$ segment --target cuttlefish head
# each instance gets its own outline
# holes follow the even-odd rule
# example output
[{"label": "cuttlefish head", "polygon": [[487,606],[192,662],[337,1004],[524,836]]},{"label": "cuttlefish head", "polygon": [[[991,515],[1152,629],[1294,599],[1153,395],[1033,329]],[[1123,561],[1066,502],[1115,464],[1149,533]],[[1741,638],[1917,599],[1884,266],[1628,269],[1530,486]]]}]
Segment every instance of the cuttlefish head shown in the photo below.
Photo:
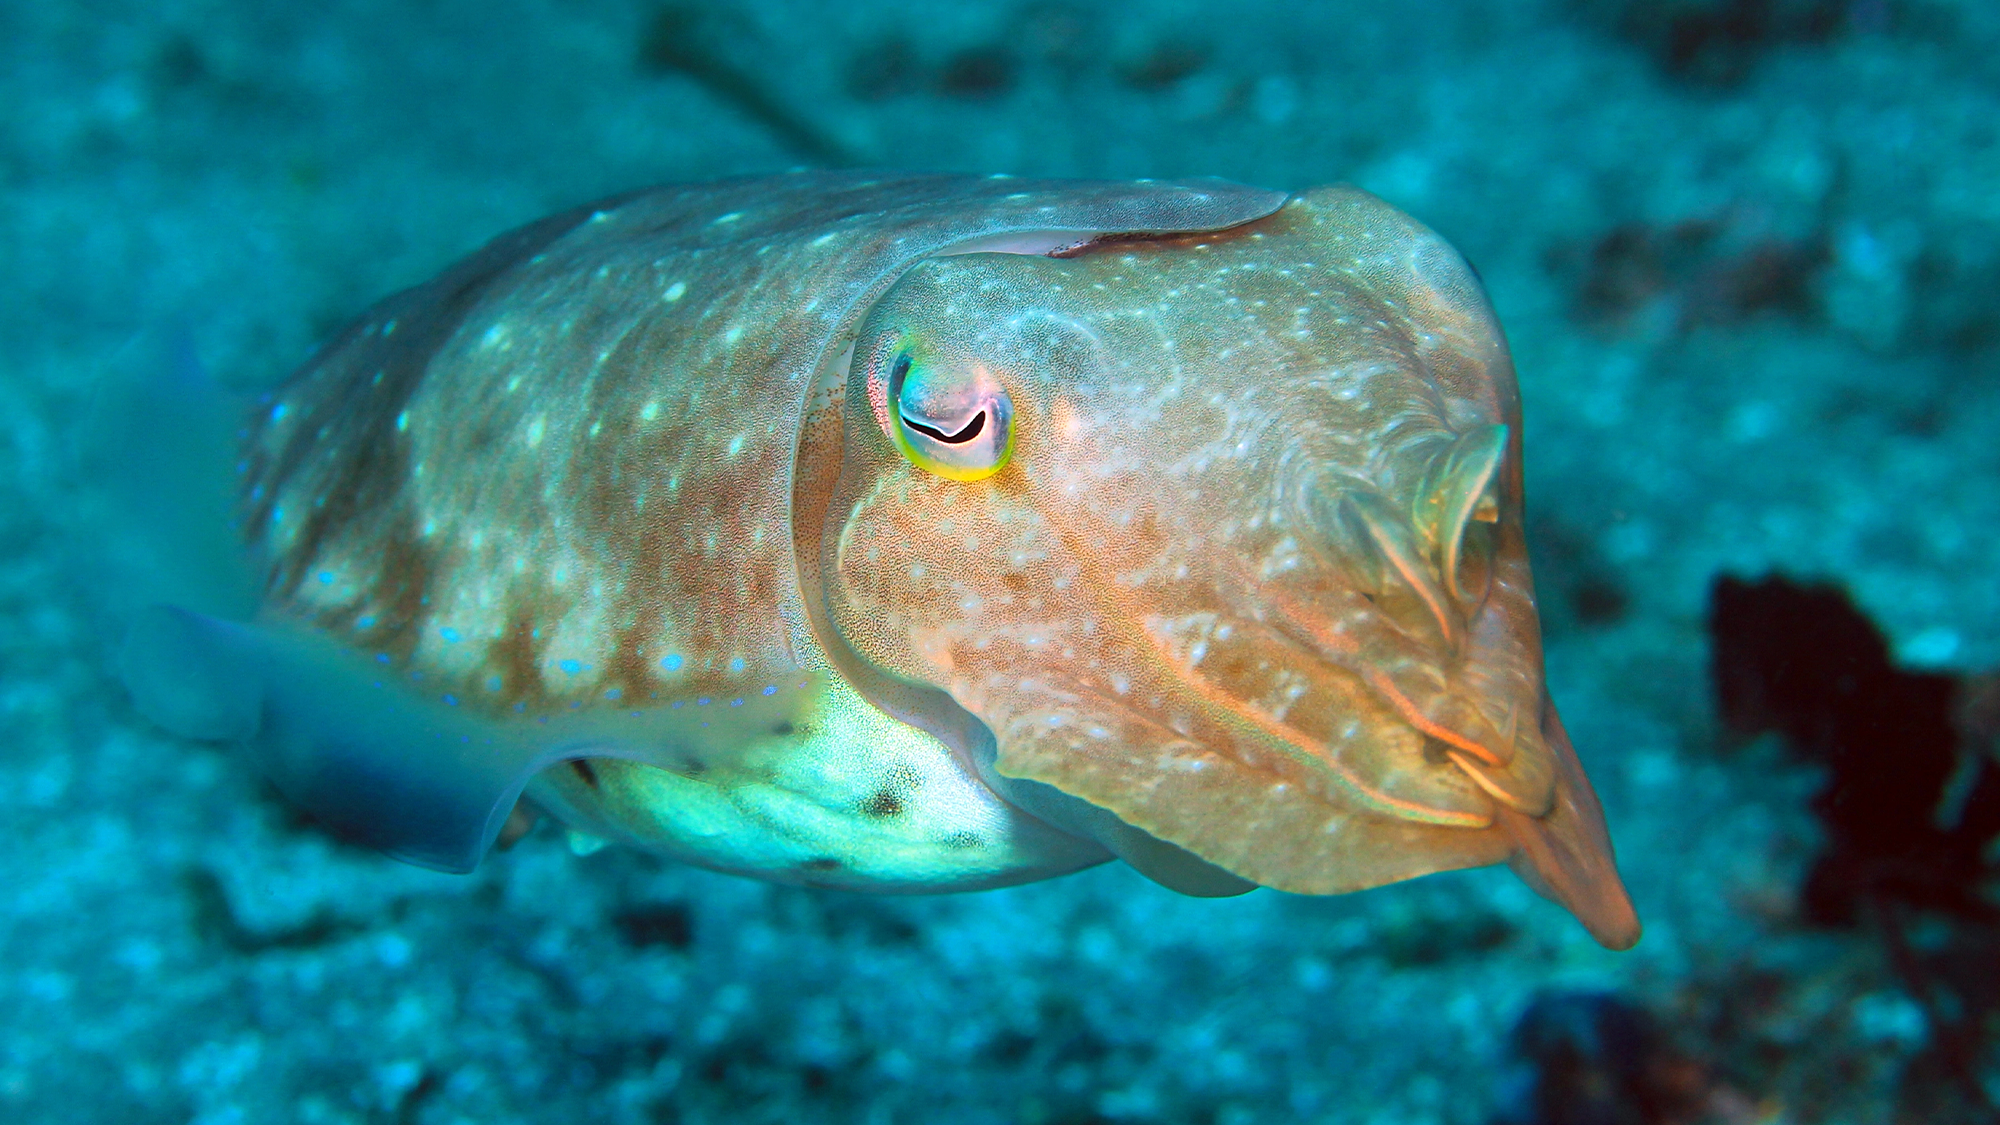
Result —
[{"label": "cuttlefish head", "polygon": [[1590,793],[1544,690],[1538,620],[1523,535],[1519,429],[1512,366],[1479,284],[1460,257],[1432,233],[1366,194],[1334,188],[1298,197],[1271,218],[1218,235],[1101,244],[1066,258],[979,254],[933,259],[908,271],[862,321],[849,376],[842,470],[823,529],[825,608],[850,657],[884,705],[960,747],[1002,792],[1040,812],[1058,793],[1095,816],[1070,817],[1145,869],[1159,869],[1161,849],[1131,847],[1136,835],[1235,879],[1305,893],[1339,893],[1451,868],[1512,860],[1536,886],[1571,906],[1606,944],[1629,944],[1638,934]]}]

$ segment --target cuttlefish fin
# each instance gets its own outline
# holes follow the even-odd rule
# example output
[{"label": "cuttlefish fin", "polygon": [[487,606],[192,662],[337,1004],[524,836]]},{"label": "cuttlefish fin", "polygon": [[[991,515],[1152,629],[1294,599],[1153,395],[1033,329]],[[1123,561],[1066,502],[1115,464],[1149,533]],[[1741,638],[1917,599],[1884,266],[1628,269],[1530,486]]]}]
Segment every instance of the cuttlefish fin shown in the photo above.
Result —
[{"label": "cuttlefish fin", "polygon": [[1259,885],[1205,860],[1185,849],[1122,822],[1100,835],[1099,841],[1127,864],[1159,885],[1188,896],[1209,898],[1237,896],[1253,890]]},{"label": "cuttlefish fin", "polygon": [[205,741],[240,742],[253,738],[261,725],[262,691],[255,669],[245,664],[234,649],[212,643],[210,618],[177,607],[154,605],[141,610],[132,622],[118,656],[118,669],[137,710],[152,722],[181,737]]},{"label": "cuttlefish fin", "polygon": [[248,397],[228,390],[204,368],[184,332],[162,340],[144,338],[96,384],[79,434],[77,471],[93,486],[81,499],[99,509],[90,523],[113,530],[94,536],[83,558],[114,619],[127,621],[144,606],[167,602],[225,616],[246,616],[255,608],[260,582],[244,548],[235,515],[239,479],[237,444],[252,405]]},{"label": "cuttlefish fin", "polygon": [[166,362],[107,384],[93,408],[93,470],[115,525],[125,530],[103,582],[128,625],[116,662],[138,712],[159,726],[184,738],[231,744],[243,752],[290,798],[334,834],[420,865],[448,871],[471,871],[497,835],[528,777],[547,763],[538,746],[504,739],[442,706],[384,688],[385,671],[307,631],[247,620],[257,602],[257,574],[236,526],[237,439],[250,405],[206,373],[188,341],[178,337],[164,350]]},{"label": "cuttlefish fin", "polygon": [[[575,758],[618,758],[671,769],[711,755],[712,746],[678,713],[664,707],[640,712],[580,710],[504,721],[412,689],[411,678],[302,624],[279,621],[237,622],[158,604],[137,615],[120,657],[121,671],[139,712],[179,736],[229,743],[332,834],[414,864],[447,872],[471,872],[496,841],[530,778],[544,769]],[[811,693],[799,691],[732,708],[727,734],[770,729]]]},{"label": "cuttlefish fin", "polygon": [[137,615],[120,655],[121,672],[140,712],[174,734],[235,745],[287,796],[336,836],[418,865],[449,872],[472,871],[499,833],[529,777],[566,755],[508,737],[387,685],[387,679],[306,632],[215,618],[172,606],[153,606]]},{"label": "cuttlefish fin", "polygon": [[1256,889],[1260,884],[1237,875],[1189,851],[1130,824],[1110,810],[1072,796],[1048,783],[1024,779],[1009,779],[1007,796],[1032,814],[1077,835],[1097,841],[1105,849],[1154,882],[1173,891],[1194,897],[1232,897]]},{"label": "cuttlefish fin", "polygon": [[1537,892],[1569,909],[1599,943],[1612,950],[1625,950],[1637,943],[1642,929],[1632,903],[1616,869],[1612,847],[1599,802],[1584,773],[1553,703],[1544,699],[1541,728],[1556,768],[1556,797],[1553,808],[1543,817],[1528,816],[1501,802],[1495,802],[1496,825],[1512,839],[1517,850],[1509,866]]}]

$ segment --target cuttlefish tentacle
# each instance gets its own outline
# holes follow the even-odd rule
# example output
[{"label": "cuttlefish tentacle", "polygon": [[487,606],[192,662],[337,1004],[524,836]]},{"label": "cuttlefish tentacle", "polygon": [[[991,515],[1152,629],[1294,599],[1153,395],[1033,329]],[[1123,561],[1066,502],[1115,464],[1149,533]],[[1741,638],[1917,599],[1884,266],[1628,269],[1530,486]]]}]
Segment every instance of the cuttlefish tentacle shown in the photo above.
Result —
[{"label": "cuttlefish tentacle", "polygon": [[1463,699],[1466,689],[1450,682],[1444,669],[1422,659],[1420,653],[1404,650],[1394,662],[1387,662],[1353,631],[1339,630],[1316,619],[1306,606],[1279,591],[1264,594],[1264,608],[1270,620],[1288,635],[1298,638],[1324,657],[1350,669],[1411,726],[1494,767],[1504,767],[1513,759],[1513,740],[1494,727],[1478,708]]},{"label": "cuttlefish tentacle", "polygon": [[[1381,786],[1371,784],[1340,758],[1308,749],[1313,742],[1294,727],[1257,709],[1234,707],[1230,694],[1193,676],[1187,679],[1187,689],[1220,715],[1233,715],[1276,748],[1300,748],[1284,755],[1303,761],[1316,770],[1323,770],[1364,807],[1373,811],[1422,823],[1481,828],[1492,823],[1491,816],[1476,811],[1449,808],[1396,795]],[[1165,663],[1172,663],[1172,652],[1158,637],[1148,636],[1148,640]]]}]

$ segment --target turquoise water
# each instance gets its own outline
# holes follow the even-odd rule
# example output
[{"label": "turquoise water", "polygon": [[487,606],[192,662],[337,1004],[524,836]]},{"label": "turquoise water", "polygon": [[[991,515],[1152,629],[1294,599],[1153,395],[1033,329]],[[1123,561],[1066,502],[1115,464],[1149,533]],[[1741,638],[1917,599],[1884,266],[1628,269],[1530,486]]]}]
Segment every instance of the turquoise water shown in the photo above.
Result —
[{"label": "turquoise water", "polygon": [[[1709,701],[1703,616],[1713,576],[1781,569],[1846,586],[1908,665],[1968,673],[2000,665],[2000,12],[1973,0],[1328,4],[940,4],[354,3],[292,8],[221,1],[0,6],[0,605],[0,825],[0,1114],[10,1120],[188,1122],[1432,1122],[1545,1121],[1509,1035],[1537,995],[1611,995],[1658,1023],[1649,1052],[1716,1121],[1878,1122],[1927,1095],[1925,1013],[1870,932],[1807,926],[1797,897],[1820,832],[1806,806],[1818,776],[1766,743],[1728,748]],[[1611,955],[1502,869],[1461,873],[1341,898],[1183,899],[1116,865],[1006,892],[888,900],[767,886],[608,849],[582,858],[545,830],[463,878],[418,871],[327,839],[222,751],[169,738],[135,716],[108,668],[117,598],[97,565],[124,533],[93,504],[92,409],[105,387],[172,369],[180,348],[228,384],[268,385],[374,298],[424,279],[494,234],[552,211],[644,184],[833,164],[1111,178],[1213,175],[1284,189],[1353,181],[1444,232],[1479,267],[1509,334],[1523,381],[1530,519],[1555,693],[1600,794],[1648,935],[1634,952]],[[1676,1121],[1657,1099],[1611,1121]]]}]

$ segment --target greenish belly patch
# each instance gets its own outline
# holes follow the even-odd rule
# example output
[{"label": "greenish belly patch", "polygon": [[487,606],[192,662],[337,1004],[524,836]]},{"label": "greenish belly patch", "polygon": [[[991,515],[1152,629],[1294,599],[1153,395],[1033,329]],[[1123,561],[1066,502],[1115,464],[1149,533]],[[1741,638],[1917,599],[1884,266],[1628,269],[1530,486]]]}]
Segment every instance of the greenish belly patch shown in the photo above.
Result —
[{"label": "greenish belly patch", "polygon": [[978,888],[1027,881],[1089,865],[1107,857],[1097,846],[1050,828],[997,798],[955,761],[951,750],[931,735],[882,714],[842,681],[817,679],[810,703],[761,732],[740,732],[729,751],[690,759],[677,768],[613,758],[581,758],[546,770],[530,785],[530,796],[584,830],[713,868],[810,885],[852,889],[928,891]]}]

